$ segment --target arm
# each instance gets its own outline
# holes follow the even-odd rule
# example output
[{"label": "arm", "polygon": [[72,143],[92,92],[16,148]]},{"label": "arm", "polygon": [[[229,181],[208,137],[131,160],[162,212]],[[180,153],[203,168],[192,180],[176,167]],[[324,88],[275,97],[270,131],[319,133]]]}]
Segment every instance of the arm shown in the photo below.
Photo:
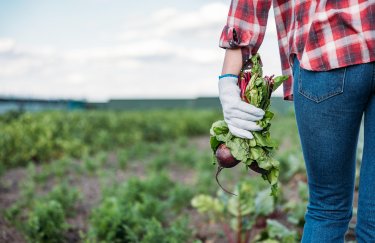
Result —
[{"label": "arm", "polygon": [[255,123],[256,121],[261,120],[265,114],[263,110],[241,100],[240,95],[240,90],[237,84],[238,77],[232,75],[239,75],[240,71],[245,60],[249,58],[251,54],[257,52],[264,37],[268,16],[268,12],[271,4],[271,0],[232,0],[228,16],[227,23],[224,28],[220,40],[220,47],[226,49],[224,61],[221,74],[233,74],[225,77],[220,76],[218,84],[219,88],[219,96],[222,107],[225,122],[228,124],[228,127],[232,134],[238,137],[252,139],[254,135],[249,131],[259,131],[263,128]]},{"label": "arm", "polygon": [[231,133],[238,137],[252,139],[254,135],[249,131],[258,131],[262,130],[262,127],[256,124],[256,121],[261,120],[265,113],[262,109],[256,107],[241,100],[240,95],[240,87],[237,85],[238,77],[233,75],[239,75],[242,65],[242,53],[240,48],[236,49],[227,49],[225,55],[223,67],[222,71],[222,75],[227,74],[231,75],[220,76],[218,84],[219,88],[219,96],[222,107],[225,122],[226,122]]},{"label": "arm", "polygon": [[241,49],[237,48],[238,49],[227,49],[225,53],[224,61],[221,74],[233,74],[237,75],[239,74],[243,64],[242,58]]}]

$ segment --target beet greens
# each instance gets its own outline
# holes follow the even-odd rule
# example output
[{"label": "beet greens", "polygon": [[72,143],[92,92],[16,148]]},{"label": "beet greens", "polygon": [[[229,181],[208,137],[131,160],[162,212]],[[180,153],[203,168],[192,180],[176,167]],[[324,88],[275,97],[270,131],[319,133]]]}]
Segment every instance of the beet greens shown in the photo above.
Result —
[{"label": "beet greens", "polygon": [[271,125],[271,121],[274,115],[269,109],[271,93],[279,87],[288,77],[285,75],[276,77],[272,76],[267,76],[263,77],[262,64],[258,52],[248,60],[244,65],[239,76],[238,82],[241,92],[241,99],[246,102],[251,104],[264,110],[265,114],[263,118],[256,123],[264,129],[260,131],[252,131],[254,139],[246,139],[237,137],[231,134],[225,121],[221,120],[214,122],[210,130],[210,143],[214,154],[215,162],[218,162],[218,171],[216,175],[216,179],[221,170],[225,167],[221,164],[216,152],[221,144],[225,144],[230,151],[235,160],[245,163],[247,169],[252,169],[260,173],[263,179],[268,181],[271,186],[271,195],[275,197],[277,196],[278,189],[279,161],[275,160],[272,156],[278,145],[270,136],[269,130]]}]

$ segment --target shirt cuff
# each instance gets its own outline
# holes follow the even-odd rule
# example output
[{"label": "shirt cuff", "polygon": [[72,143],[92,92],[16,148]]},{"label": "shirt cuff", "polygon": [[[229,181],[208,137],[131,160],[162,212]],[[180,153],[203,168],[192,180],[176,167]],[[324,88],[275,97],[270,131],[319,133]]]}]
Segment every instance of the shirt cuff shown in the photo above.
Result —
[{"label": "shirt cuff", "polygon": [[238,48],[245,47],[249,48],[249,46],[251,38],[250,31],[241,29],[242,28],[235,27],[231,27],[227,25],[225,25],[222,31],[220,38],[220,42],[219,46],[222,48]]}]

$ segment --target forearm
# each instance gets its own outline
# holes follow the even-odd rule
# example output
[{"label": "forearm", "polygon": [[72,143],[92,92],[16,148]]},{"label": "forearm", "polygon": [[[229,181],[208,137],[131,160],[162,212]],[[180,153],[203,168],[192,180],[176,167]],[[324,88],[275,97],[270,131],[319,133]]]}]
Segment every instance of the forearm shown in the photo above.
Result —
[{"label": "forearm", "polygon": [[236,48],[238,49],[226,49],[225,54],[224,61],[221,74],[232,74],[239,75],[241,69],[244,62],[248,56],[248,54],[245,49],[241,48]]}]

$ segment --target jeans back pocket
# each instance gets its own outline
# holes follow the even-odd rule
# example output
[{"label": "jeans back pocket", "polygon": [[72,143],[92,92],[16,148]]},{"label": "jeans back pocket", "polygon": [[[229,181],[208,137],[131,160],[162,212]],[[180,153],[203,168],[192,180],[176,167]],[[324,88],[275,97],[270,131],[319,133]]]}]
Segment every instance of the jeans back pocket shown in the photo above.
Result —
[{"label": "jeans back pocket", "polygon": [[346,69],[346,67],[338,68],[326,71],[312,71],[304,69],[299,66],[298,87],[298,92],[302,95],[311,100],[317,103],[321,102],[329,98],[337,95],[343,93],[344,89],[344,84]]}]

